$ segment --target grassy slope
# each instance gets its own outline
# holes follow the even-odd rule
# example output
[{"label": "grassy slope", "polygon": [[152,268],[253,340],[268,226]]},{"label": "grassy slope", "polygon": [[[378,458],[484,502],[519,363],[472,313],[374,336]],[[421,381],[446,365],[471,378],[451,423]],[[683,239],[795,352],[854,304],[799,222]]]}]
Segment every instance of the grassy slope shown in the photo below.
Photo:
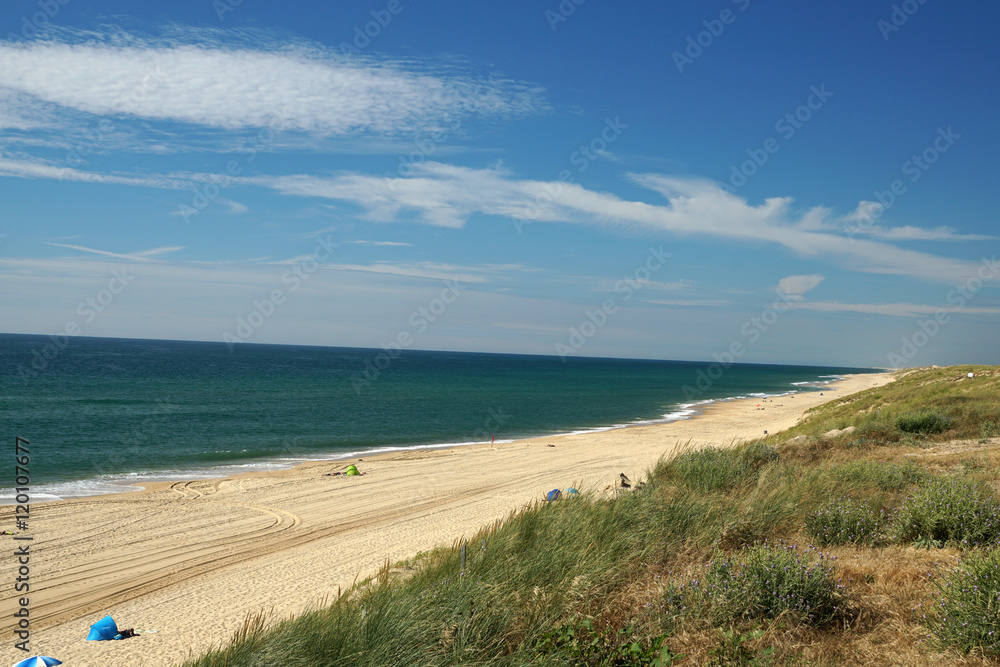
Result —
[{"label": "grassy slope", "polygon": [[[465,572],[461,571],[458,547],[444,548],[385,571],[328,607],[276,625],[252,619],[230,646],[187,663],[188,667],[254,665],[418,665],[651,664],[654,652],[663,664],[993,664],[988,658],[956,652],[933,637],[934,595],[962,555],[960,540],[925,539],[885,524],[868,541],[878,546],[813,546],[818,536],[806,532],[806,521],[824,522],[818,511],[844,495],[893,517],[936,478],[968,485],[989,502],[1000,445],[1000,368],[953,367],[910,371],[890,385],[835,400],[813,411],[792,430],[729,452],[694,453],[656,465],[645,490],[611,498],[587,497],[536,506],[469,538]],[[825,438],[822,433],[852,426],[853,432]],[[942,548],[914,549],[915,542]]]}]

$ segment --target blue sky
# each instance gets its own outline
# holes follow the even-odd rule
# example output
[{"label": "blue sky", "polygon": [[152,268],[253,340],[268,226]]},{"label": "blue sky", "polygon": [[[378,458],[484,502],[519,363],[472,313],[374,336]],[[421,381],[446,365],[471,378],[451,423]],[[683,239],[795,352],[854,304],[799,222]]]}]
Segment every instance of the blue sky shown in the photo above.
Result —
[{"label": "blue sky", "polygon": [[586,0],[490,3],[380,1],[343,3],[175,2],[159,6],[82,0],[13,0],[0,19],[0,288],[5,332],[325,345],[772,363],[884,366],[998,362],[996,334],[1000,308],[996,173],[1000,7],[967,1],[799,3],[749,0],[625,4]]}]

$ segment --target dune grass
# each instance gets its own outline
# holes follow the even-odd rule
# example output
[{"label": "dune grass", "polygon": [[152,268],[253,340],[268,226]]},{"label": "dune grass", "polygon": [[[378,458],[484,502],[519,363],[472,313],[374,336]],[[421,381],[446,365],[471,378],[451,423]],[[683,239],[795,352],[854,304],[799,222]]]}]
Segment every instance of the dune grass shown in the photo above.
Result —
[{"label": "dune grass", "polygon": [[[809,411],[807,419],[782,435],[789,438],[800,435],[817,436],[834,429],[857,428],[854,432],[833,438],[829,444],[839,444],[859,448],[897,444],[911,446],[957,439],[969,440],[978,439],[993,432],[992,424],[1000,424],[1000,370],[991,366],[954,366],[943,368],[926,368],[903,372],[893,383],[830,401]],[[971,372],[975,377],[966,377]]]},{"label": "dune grass", "polygon": [[805,533],[817,544],[822,547],[837,545],[878,546],[886,541],[886,531],[892,520],[891,516],[884,508],[878,507],[869,501],[846,497],[835,499],[805,517]]},{"label": "dune grass", "polygon": [[[690,665],[993,664],[1000,586],[995,515],[1000,442],[980,442],[985,423],[1000,423],[1000,372],[993,367],[914,370],[890,385],[822,405],[791,431],[729,449],[693,450],[650,470],[644,490],[607,496],[588,494],[528,508],[469,537],[464,571],[457,546],[437,549],[402,567],[410,576],[397,579],[389,567],[324,608],[274,624],[252,617],[231,644],[186,663],[187,667],[271,665]],[[946,419],[944,431],[901,429],[900,416],[930,414]],[[826,439],[824,433],[849,426],[856,430]],[[983,465],[968,466],[970,446]]]}]

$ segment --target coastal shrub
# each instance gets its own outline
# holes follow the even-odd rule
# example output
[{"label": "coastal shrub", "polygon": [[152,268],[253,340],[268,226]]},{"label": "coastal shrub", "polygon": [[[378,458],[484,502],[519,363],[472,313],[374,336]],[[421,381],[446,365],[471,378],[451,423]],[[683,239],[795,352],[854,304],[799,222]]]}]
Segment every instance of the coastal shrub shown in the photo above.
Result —
[{"label": "coastal shrub", "polygon": [[562,665],[567,664],[591,667],[665,667],[685,656],[672,653],[666,644],[667,636],[663,634],[648,641],[641,639],[632,627],[622,628],[616,632],[609,628],[597,630],[590,618],[581,618],[560,625],[545,634],[538,647],[540,654],[534,657],[533,664],[544,665]]},{"label": "coastal shrub", "polygon": [[772,619],[789,612],[800,617],[805,623],[822,624],[832,620],[838,609],[838,587],[832,566],[811,562],[799,553],[796,546],[780,544],[776,546],[760,545],[729,556],[718,551],[711,561],[687,581],[669,587],[665,593],[666,604],[678,615],[701,615],[717,625],[724,625],[740,620]]},{"label": "coastal shrub", "polygon": [[856,441],[868,443],[875,445],[887,445],[899,441],[899,432],[896,428],[892,420],[885,416],[878,414],[870,416],[859,423],[856,430],[853,435]]},{"label": "coastal shrub", "polygon": [[756,479],[758,472],[764,465],[778,458],[777,450],[765,443],[758,441],[740,448],[720,449],[713,446],[685,453],[675,458],[667,464],[666,473],[695,491],[706,492],[725,490]]},{"label": "coastal shrub", "polygon": [[757,642],[765,635],[765,630],[758,629],[745,633],[735,630],[721,630],[721,643],[710,652],[712,659],[709,667],[764,667],[774,664],[774,647],[767,647],[760,650],[754,650],[749,644]]},{"label": "coastal shrub", "polygon": [[940,595],[928,623],[940,643],[965,653],[979,649],[989,656],[1000,656],[1000,550],[994,548],[989,550],[969,552],[955,571],[943,578],[940,583]]},{"label": "coastal shrub", "polygon": [[991,420],[983,422],[980,426],[979,439],[980,443],[984,443],[994,437],[1000,436],[1000,424]]},{"label": "coastal shrub", "polygon": [[839,481],[867,486],[875,487],[882,491],[895,492],[901,491],[928,478],[928,473],[923,469],[910,461],[900,464],[887,462],[869,461],[855,461],[835,467],[832,472],[833,477]]},{"label": "coastal shrub", "polygon": [[738,450],[745,462],[759,468],[766,464],[778,459],[779,455],[776,449],[772,446],[762,441],[754,441]]},{"label": "coastal shrub", "polygon": [[900,430],[906,433],[919,434],[930,434],[941,433],[949,428],[951,420],[939,412],[927,411],[918,411],[904,414],[900,416],[896,419],[896,427]]},{"label": "coastal shrub", "polygon": [[898,512],[896,532],[896,539],[902,542],[951,543],[963,547],[975,546],[994,542],[1000,535],[1000,505],[992,495],[981,486],[968,479],[960,477],[932,477],[904,501]]},{"label": "coastal shrub", "polygon": [[885,530],[890,521],[890,514],[881,508],[876,509],[869,501],[848,498],[841,498],[830,502],[814,512],[808,514],[805,520],[805,529],[810,538],[821,546],[826,546],[850,544],[872,546],[883,542]]}]

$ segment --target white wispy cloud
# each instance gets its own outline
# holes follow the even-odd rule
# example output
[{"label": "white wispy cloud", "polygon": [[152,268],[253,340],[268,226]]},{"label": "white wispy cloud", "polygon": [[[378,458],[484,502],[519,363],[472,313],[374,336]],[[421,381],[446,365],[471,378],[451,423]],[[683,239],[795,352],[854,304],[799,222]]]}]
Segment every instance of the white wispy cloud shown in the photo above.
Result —
[{"label": "white wispy cloud", "polygon": [[881,203],[864,200],[858,203],[857,209],[840,219],[845,225],[848,234],[867,236],[884,240],[907,241],[912,240],[949,241],[1000,240],[997,236],[971,234],[962,234],[948,226],[939,226],[931,229],[907,225],[886,228],[878,225],[877,220],[886,212],[886,207]]},{"label": "white wispy cloud", "polygon": [[811,275],[798,275],[788,276],[780,280],[776,288],[780,292],[784,294],[790,299],[794,301],[801,301],[805,293],[817,287],[826,277],[818,274]]},{"label": "white wispy cloud", "polygon": [[686,307],[712,307],[728,305],[730,302],[720,299],[698,299],[676,300],[647,300],[642,301],[645,303],[659,305]]},{"label": "white wispy cloud", "polygon": [[47,245],[65,248],[98,255],[107,256],[125,260],[140,262],[154,261],[153,258],[162,255],[182,250],[184,246],[170,246],[157,248],[125,254],[126,253],[118,253],[76,245],[52,242],[43,242]]},{"label": "white wispy cloud", "polygon": [[459,70],[452,62],[446,65],[342,54],[304,41],[263,39],[227,39],[222,32],[193,31],[191,40],[153,38],[119,33],[112,35],[89,34],[62,41],[0,42],[0,120],[13,127],[27,127],[26,108],[43,109],[50,116],[81,114],[93,116],[175,122],[229,131],[250,128],[268,128],[319,136],[400,136],[423,130],[453,127],[469,115],[493,118],[531,114],[547,107],[539,90],[518,82],[478,77]]},{"label": "white wispy cloud", "polygon": [[[643,290],[648,291],[663,291],[672,292],[690,289],[694,283],[690,280],[685,279],[674,281],[658,281],[649,279],[645,280],[635,279],[632,281],[640,285]],[[601,279],[596,288],[592,291],[601,292],[609,292],[614,291],[616,286],[620,285],[621,279]],[[582,277],[583,281],[589,282],[593,280],[591,277]]]},{"label": "white wispy cloud", "polygon": [[877,218],[884,212],[884,207],[881,203],[865,200],[861,200],[855,210],[843,217],[845,222],[858,223],[862,225],[872,225]]},{"label": "white wispy cloud", "polygon": [[241,203],[227,199],[220,198],[215,200],[226,206],[228,210],[226,212],[229,214],[242,214],[248,212],[249,208],[245,205]]},{"label": "white wispy cloud", "polygon": [[1000,308],[986,307],[952,306],[900,303],[869,304],[861,303],[817,302],[803,302],[790,304],[792,308],[828,312],[854,312],[899,317],[910,317],[928,315],[932,315],[942,311],[947,313],[984,314],[1000,314]]},{"label": "white wispy cloud", "polygon": [[50,121],[46,116],[47,110],[45,106],[30,96],[16,91],[0,87],[0,131],[19,130],[32,130],[49,125]]},{"label": "white wispy cloud", "polygon": [[6,158],[0,153],[0,176],[27,178],[38,178],[65,181],[112,184],[173,189],[194,187],[192,183],[183,179],[161,176],[148,176],[109,174],[83,170],[54,164],[47,161]]},{"label": "white wispy cloud", "polygon": [[552,325],[542,325],[525,322],[491,322],[490,327],[516,331],[538,333],[549,335],[559,335],[564,333],[566,328],[562,326]]},{"label": "white wispy cloud", "polygon": [[471,215],[482,214],[509,217],[521,223],[544,222],[581,223],[630,228],[640,232],[666,232],[778,244],[804,257],[825,256],[854,271],[905,275],[936,282],[953,282],[973,275],[979,264],[897,247],[893,244],[830,232],[838,223],[826,207],[814,207],[801,211],[793,210],[791,197],[771,197],[755,206],[708,180],[649,174],[631,174],[630,180],[665,197],[665,205],[624,200],[613,194],[589,190],[579,184],[518,179],[502,166],[479,169],[429,162],[414,167],[413,177],[390,178],[349,172],[328,177],[302,175],[244,178],[243,182],[267,186],[284,194],[347,201],[364,209],[369,220],[402,222],[415,213],[417,222],[460,229]]},{"label": "white wispy cloud", "polygon": [[352,241],[345,241],[345,243],[350,244],[367,245],[389,247],[412,247],[412,244],[403,242],[380,241],[358,240]]},{"label": "white wispy cloud", "polygon": [[971,234],[962,234],[949,226],[939,226],[931,229],[905,225],[889,228],[873,227],[862,232],[873,237],[885,240],[898,241],[920,240],[927,241],[963,241],[986,240],[1000,240],[997,236]]},{"label": "white wispy cloud", "polygon": [[[322,269],[342,271],[358,272],[427,280],[454,280],[466,283],[484,284],[508,278],[511,274],[536,271],[530,267],[520,264],[485,264],[470,266],[430,261],[406,263],[392,263],[385,260],[368,264],[336,263],[332,262],[323,264]],[[276,264],[294,264],[312,257],[311,255],[302,255],[272,262]]]}]

